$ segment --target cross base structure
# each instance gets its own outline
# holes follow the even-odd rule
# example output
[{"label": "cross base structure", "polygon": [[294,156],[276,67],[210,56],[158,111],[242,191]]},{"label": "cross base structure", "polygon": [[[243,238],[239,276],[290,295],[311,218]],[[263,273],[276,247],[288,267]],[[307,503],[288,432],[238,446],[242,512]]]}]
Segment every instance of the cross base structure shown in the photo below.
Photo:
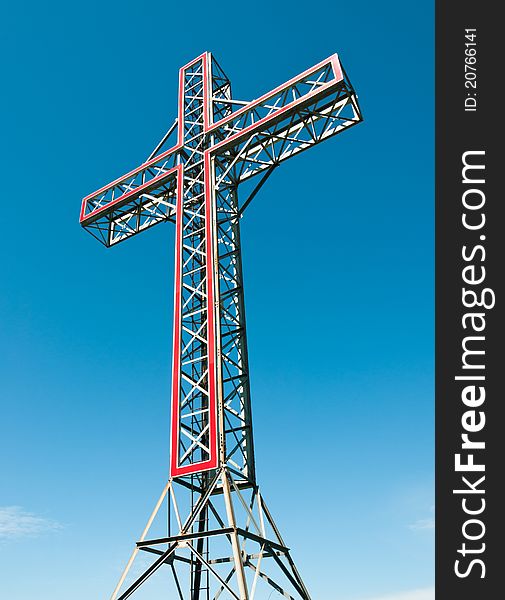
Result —
[{"label": "cross base structure", "polygon": [[[279,596],[294,600],[299,599],[308,600],[310,596],[296,568],[290,553],[261,494],[258,486],[240,488],[240,480],[228,467],[221,467],[210,475],[204,475],[193,486],[174,478],[167,483],[118,583],[111,598],[121,600],[131,597],[158,569],[164,566],[170,569],[173,597],[186,600],[212,600],[220,597],[240,600],[251,598],[267,600],[275,592]],[[139,552],[144,552],[154,557],[148,567],[131,582],[125,585],[128,574]],[[154,522],[164,508],[168,513],[168,536],[152,539],[150,532]],[[189,514],[183,512],[183,507],[192,506]]]}]

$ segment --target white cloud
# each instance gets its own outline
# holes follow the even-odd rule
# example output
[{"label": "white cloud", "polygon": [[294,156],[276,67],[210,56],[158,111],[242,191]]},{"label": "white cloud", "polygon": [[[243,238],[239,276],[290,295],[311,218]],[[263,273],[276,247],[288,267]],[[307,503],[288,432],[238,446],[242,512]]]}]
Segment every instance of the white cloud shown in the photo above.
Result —
[{"label": "white cloud", "polygon": [[435,591],[433,587],[429,588],[425,588],[395,593],[378,597],[370,598],[365,600],[435,600]]},{"label": "white cloud", "polygon": [[9,506],[5,507],[0,507],[0,539],[12,539],[31,536],[36,536],[47,532],[56,530],[61,528],[60,524],[53,520],[41,517],[29,512],[18,506]]},{"label": "white cloud", "polygon": [[435,526],[435,522],[434,518],[427,518],[423,519],[420,519],[409,525],[409,528],[415,531],[429,530],[433,530]]}]

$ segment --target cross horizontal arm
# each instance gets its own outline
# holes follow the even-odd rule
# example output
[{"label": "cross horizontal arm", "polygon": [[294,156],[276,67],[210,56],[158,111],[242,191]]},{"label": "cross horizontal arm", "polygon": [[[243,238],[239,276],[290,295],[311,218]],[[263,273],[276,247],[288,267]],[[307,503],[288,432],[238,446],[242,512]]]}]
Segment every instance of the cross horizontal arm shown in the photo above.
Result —
[{"label": "cross horizontal arm", "polygon": [[236,184],[264,170],[268,169],[295,154],[361,121],[362,117],[354,90],[343,70],[336,54],[254,101],[242,107],[211,126],[208,130],[215,135],[215,143],[212,150],[218,161],[228,164],[216,183]]},{"label": "cross horizontal arm", "polygon": [[216,133],[217,139],[221,138],[219,146],[224,146],[225,141],[229,143],[279,117],[289,109],[308,101],[317,94],[326,93],[344,79],[338,56],[336,54],[314,66],[257,99],[246,104],[225,118],[218,121],[209,127],[209,132]]},{"label": "cross horizontal arm", "polygon": [[176,198],[180,167],[177,163],[179,147],[176,146],[150,160],[137,168],[83,199],[80,218],[81,225],[106,245],[110,246],[163,220],[174,220]]}]

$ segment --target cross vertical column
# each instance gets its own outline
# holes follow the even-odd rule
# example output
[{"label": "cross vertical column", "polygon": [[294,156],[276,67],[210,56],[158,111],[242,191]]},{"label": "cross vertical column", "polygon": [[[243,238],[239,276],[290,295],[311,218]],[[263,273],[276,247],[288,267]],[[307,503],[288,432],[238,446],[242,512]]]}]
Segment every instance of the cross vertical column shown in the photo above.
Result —
[{"label": "cross vertical column", "polygon": [[208,54],[204,54],[181,69],[179,85],[179,141],[184,164],[182,170],[182,198],[177,198],[176,217],[176,249],[174,315],[174,334],[172,392],[171,476],[182,476],[215,468],[218,463],[217,448],[215,276],[213,238],[213,210],[208,181],[209,173],[204,161],[207,142],[205,133],[209,118]]}]

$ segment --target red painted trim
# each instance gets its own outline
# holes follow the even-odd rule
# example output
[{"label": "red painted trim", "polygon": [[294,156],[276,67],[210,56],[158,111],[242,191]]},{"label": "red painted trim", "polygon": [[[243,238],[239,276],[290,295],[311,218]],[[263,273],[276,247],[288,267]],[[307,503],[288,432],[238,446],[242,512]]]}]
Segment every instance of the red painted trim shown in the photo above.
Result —
[{"label": "red painted trim", "polygon": [[214,462],[210,461],[203,461],[205,462],[194,463],[181,467],[174,468],[172,467],[170,472],[170,476],[173,477],[191,474],[213,469],[217,466]]},{"label": "red painted trim", "polygon": [[294,107],[317,95],[322,91],[334,86],[337,82],[331,81],[317,89],[306,95],[288,104],[269,115],[261,119],[255,123],[245,128],[220,142],[212,147],[212,151],[218,150],[219,148],[240,137],[252,130],[257,128],[265,124]]},{"label": "red painted trim", "polygon": [[81,207],[80,222],[82,222],[84,216],[85,208],[87,201],[115,186],[127,179],[137,174],[143,170],[174,153],[183,147],[183,123],[184,119],[183,114],[183,101],[184,85],[183,74],[184,70],[188,68],[200,60],[205,59],[208,53],[205,52],[198,57],[194,59],[184,66],[179,70],[178,111],[178,140],[176,144],[161,154],[154,157],[149,161],[147,161],[124,175],[84,197]]},{"label": "red painted trim", "polygon": [[177,166],[168,171],[157,176],[147,182],[114,200],[113,200],[89,213],[86,215],[82,214],[85,209],[86,198],[82,202],[80,223],[86,222],[91,218],[95,218],[100,213],[111,208],[111,206],[116,205],[125,201],[153,185],[171,177],[178,168]]},{"label": "red painted trim", "polygon": [[338,55],[339,54],[335,54],[330,57],[336,81],[340,81],[344,79],[343,73]]},{"label": "red painted trim", "polygon": [[208,109],[207,114],[208,114],[207,121],[204,128],[206,132],[212,127],[213,123],[213,112],[212,91],[213,87],[212,80],[213,75],[212,68],[212,52],[206,52],[207,58],[207,67],[208,71],[206,72],[207,88],[207,93],[208,97],[204,100],[207,102]]},{"label": "red painted trim", "polygon": [[197,62],[200,60],[204,59],[205,56],[210,53],[208,51],[204,51],[204,52],[192,60],[182,67],[181,68],[180,70],[184,70],[192,66]]},{"label": "red painted trim", "polygon": [[87,200],[84,198],[81,203],[81,207],[79,219],[79,222],[82,223],[84,219],[84,215],[86,206]]},{"label": "red painted trim", "polygon": [[[343,76],[339,64],[338,54],[334,54],[321,62],[273,89],[263,95],[258,99],[252,101],[230,115],[214,123],[209,129],[209,132],[221,126],[227,122],[246,112],[256,105],[262,102],[290,85],[318,70],[331,62],[332,63],[335,79],[315,90],[309,95],[303,97],[304,99],[310,97],[317,91],[318,92],[342,80]],[[290,107],[295,103],[293,102],[282,108]],[[277,110],[276,112],[266,118],[270,118],[277,114]],[[338,64],[338,70],[335,69],[335,64]],[[262,120],[257,123],[264,122]],[[245,131],[250,128],[246,128]]]},{"label": "red painted trim", "polygon": [[213,227],[213,198],[211,182],[211,154],[207,149],[204,153],[204,179],[206,214],[206,264],[207,286],[207,321],[209,385],[209,420],[210,442],[210,468],[216,467],[218,462],[217,449],[217,427],[216,372],[216,355],[217,351],[216,344],[215,303],[215,293],[217,285],[214,275],[214,248],[212,231]]},{"label": "red painted trim", "polygon": [[182,165],[178,166],[178,190],[176,206],[176,233],[175,256],[175,275],[174,298],[174,324],[173,343],[172,366],[172,403],[171,426],[171,473],[173,474],[177,467],[179,432],[180,379],[180,368],[181,358],[180,354],[181,338],[181,294],[182,272],[182,243],[183,191],[183,174]]},{"label": "red painted trim", "polygon": [[[204,66],[204,70],[203,75],[206,80],[206,59],[208,52],[204,52],[196,58],[180,68],[179,73],[178,107],[178,147],[182,147],[184,144],[183,136],[184,130],[184,112],[183,108],[184,104],[184,71],[202,59]],[[204,106],[206,101],[205,94],[205,89],[204,92]]]},{"label": "red painted trim", "polygon": [[[317,95],[322,91],[330,88],[336,85],[341,79],[328,82],[315,90],[284,106],[273,113],[261,119],[255,123],[226,138],[212,147],[212,151],[218,150],[219,148],[240,137],[252,130],[257,128],[265,124],[296,106]],[[244,107],[247,109],[250,105]]]},{"label": "red painted trim", "polygon": [[205,205],[206,220],[205,225],[207,296],[207,336],[209,403],[209,438],[210,456],[208,460],[179,467],[180,415],[181,320],[182,254],[182,233],[183,205],[182,186],[178,197],[176,215],[176,255],[175,278],[173,364],[172,379],[172,414],[170,475],[174,477],[209,470],[217,467],[217,410],[216,387],[216,349],[214,307],[215,298],[214,285],[214,250],[212,242],[212,196],[210,184],[210,153],[206,150],[204,160]]},{"label": "red painted trim", "polygon": [[212,84],[209,78],[210,71],[209,64],[209,53],[205,53],[203,56],[203,81],[204,117],[204,130],[205,132],[209,130],[210,118],[210,112],[209,99],[211,86]]},{"label": "red painted trim", "polygon": [[177,144],[172,147],[161,154],[155,157],[149,161],[143,163],[138,167],[117,179],[85,197],[84,202],[94,197],[115,186],[120,183],[126,179],[128,179],[138,173],[180,149],[180,144]]},{"label": "red painted trim", "polygon": [[[206,270],[207,294],[207,337],[209,408],[209,444],[210,456],[208,460],[179,467],[180,412],[181,330],[180,331],[181,317],[182,255],[183,196],[182,185],[178,197],[176,212],[176,254],[174,316],[174,336],[172,382],[172,416],[170,473],[172,477],[190,474],[216,468],[218,463],[217,440],[216,358],[215,292],[214,261],[214,249],[212,231],[213,198],[211,186],[210,151],[204,153],[205,220]],[[181,110],[183,98],[181,91],[183,87],[183,70],[198,60],[203,60],[203,71],[204,85],[203,94],[204,126],[207,131],[210,114],[209,81],[209,53],[205,53],[180,70],[179,110]]]},{"label": "red painted trim", "polygon": [[179,69],[178,105],[178,147],[182,147],[184,142],[183,138],[184,130],[184,68]]}]

